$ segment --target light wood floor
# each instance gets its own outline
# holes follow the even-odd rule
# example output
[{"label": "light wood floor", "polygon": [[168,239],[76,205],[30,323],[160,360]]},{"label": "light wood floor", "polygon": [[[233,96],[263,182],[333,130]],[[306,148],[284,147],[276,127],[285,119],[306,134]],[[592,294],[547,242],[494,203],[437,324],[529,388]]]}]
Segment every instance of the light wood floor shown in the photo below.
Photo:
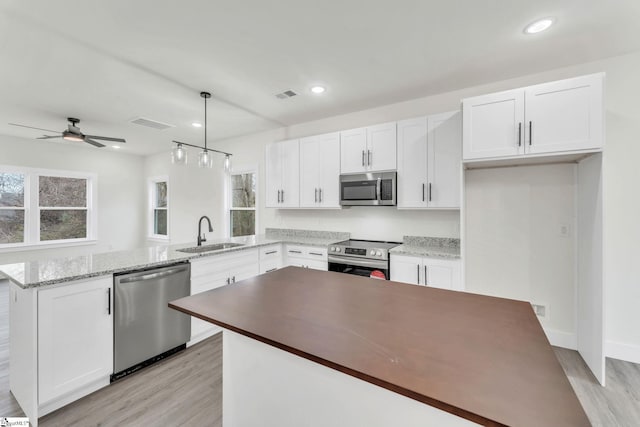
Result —
[{"label": "light wood floor", "polygon": [[[221,426],[222,402],[222,339],[217,335],[174,356],[115,383],[40,419],[40,425],[44,427],[59,426]],[[640,427],[640,365],[607,358],[607,387],[601,388],[576,351],[559,348],[553,348],[593,425],[597,427]],[[0,416],[24,416],[8,389],[8,283],[0,279]]]}]

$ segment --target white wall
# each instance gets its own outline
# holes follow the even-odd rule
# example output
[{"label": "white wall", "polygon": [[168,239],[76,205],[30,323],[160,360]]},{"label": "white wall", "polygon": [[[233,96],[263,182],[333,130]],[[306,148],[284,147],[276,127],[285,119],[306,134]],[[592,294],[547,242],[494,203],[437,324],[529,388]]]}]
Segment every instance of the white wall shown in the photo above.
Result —
[{"label": "white wall", "polygon": [[[640,298],[640,270],[638,242],[640,242],[640,203],[636,197],[640,174],[637,161],[640,157],[640,103],[636,100],[640,89],[640,52],[631,54],[474,87],[297,125],[272,131],[226,140],[215,145],[220,148],[234,153],[234,161],[241,163],[259,163],[261,170],[260,189],[264,192],[264,146],[268,142],[317,134],[458,109],[462,98],[601,71],[607,72],[605,98],[606,120],[606,151],[604,157],[604,214],[606,299],[607,303],[606,336],[609,344],[633,352],[640,357],[640,313],[636,305]],[[346,213],[285,212],[262,208],[258,209],[262,226],[310,226],[347,231],[355,230],[354,236],[374,238],[383,235],[395,239],[404,234],[427,234],[443,236],[458,236],[459,219],[456,213],[415,212],[386,232],[377,232],[391,218],[380,210],[362,211],[371,217],[364,227],[355,217],[356,209]],[[396,217],[401,219],[403,214],[398,212]],[[380,222],[374,219],[379,214]]]},{"label": "white wall", "polygon": [[106,148],[100,150],[90,147],[80,147],[73,145],[4,136],[0,136],[0,164],[38,168],[79,171],[96,173],[98,177],[98,240],[97,244],[51,249],[42,249],[23,251],[0,252],[0,264],[28,260],[63,257],[94,252],[101,252],[139,247],[142,242],[142,229],[143,219],[141,207],[144,199],[143,172],[143,157],[114,152]]},{"label": "white wall", "polygon": [[[197,166],[197,150],[190,150],[188,158],[188,165],[172,165],[169,153],[161,153],[145,158],[144,167],[144,181],[151,177],[158,176],[169,176],[169,237],[171,243],[196,243],[198,228],[198,221],[201,216],[206,215],[211,219],[214,229],[214,233],[209,233],[206,226],[206,221],[203,221],[202,231],[207,230],[207,240],[211,237],[225,237],[224,194],[224,175],[222,171],[222,162],[224,157],[220,155],[214,155],[214,161],[218,167],[211,169],[202,169]],[[144,232],[147,233],[150,217],[148,213],[147,199],[145,197],[145,225]],[[155,241],[146,241],[147,245],[159,244]]]},{"label": "white wall", "polygon": [[[576,280],[575,276],[576,254],[575,240],[576,220],[575,216],[576,166],[572,164],[551,165],[472,170],[466,171],[465,204],[466,228],[466,289],[471,292],[529,301],[547,306],[547,319],[541,321],[546,329],[561,335],[569,347],[576,347]],[[561,226],[567,226],[567,235],[561,235]]]}]

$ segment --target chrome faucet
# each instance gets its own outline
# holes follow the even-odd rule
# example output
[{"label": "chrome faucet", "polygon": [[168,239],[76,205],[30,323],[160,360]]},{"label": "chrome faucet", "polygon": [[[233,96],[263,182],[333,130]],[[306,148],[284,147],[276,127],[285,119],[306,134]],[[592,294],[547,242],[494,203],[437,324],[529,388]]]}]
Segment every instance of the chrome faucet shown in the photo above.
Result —
[{"label": "chrome faucet", "polygon": [[210,220],[207,216],[203,216],[199,219],[198,228],[197,246],[201,246],[203,241],[204,243],[206,240],[204,233],[201,232],[201,228],[202,220],[206,219],[208,224],[209,230],[209,232],[213,232],[213,228]]}]

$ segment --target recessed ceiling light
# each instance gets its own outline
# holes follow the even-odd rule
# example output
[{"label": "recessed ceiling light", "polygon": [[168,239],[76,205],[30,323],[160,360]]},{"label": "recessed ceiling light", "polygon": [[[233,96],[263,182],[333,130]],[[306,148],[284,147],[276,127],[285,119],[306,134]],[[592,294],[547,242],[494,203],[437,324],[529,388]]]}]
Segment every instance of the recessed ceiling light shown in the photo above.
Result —
[{"label": "recessed ceiling light", "polygon": [[533,22],[526,26],[524,30],[525,34],[534,34],[539,33],[548,29],[554,22],[553,18],[545,18]]},{"label": "recessed ceiling light", "polygon": [[197,122],[193,122],[192,125],[194,127],[198,128],[202,127],[202,124]]},{"label": "recessed ceiling light", "polygon": [[112,148],[116,149],[120,149],[121,147],[118,145],[112,145]]},{"label": "recessed ceiling light", "polygon": [[314,86],[311,88],[311,92],[312,92],[315,94],[321,94],[325,92],[326,90],[326,88],[318,85],[319,86]]}]

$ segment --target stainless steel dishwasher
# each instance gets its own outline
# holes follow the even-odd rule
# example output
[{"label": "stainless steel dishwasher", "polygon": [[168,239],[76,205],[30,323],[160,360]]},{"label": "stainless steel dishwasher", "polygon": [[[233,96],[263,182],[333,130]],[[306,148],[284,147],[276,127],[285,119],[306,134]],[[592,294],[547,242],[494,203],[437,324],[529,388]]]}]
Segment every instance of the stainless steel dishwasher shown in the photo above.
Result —
[{"label": "stainless steel dishwasher", "polygon": [[190,295],[190,264],[186,262],[167,266],[122,274],[114,275],[114,373],[110,380],[114,381],[185,348],[191,334],[191,317],[169,308],[168,303],[173,300]]}]

